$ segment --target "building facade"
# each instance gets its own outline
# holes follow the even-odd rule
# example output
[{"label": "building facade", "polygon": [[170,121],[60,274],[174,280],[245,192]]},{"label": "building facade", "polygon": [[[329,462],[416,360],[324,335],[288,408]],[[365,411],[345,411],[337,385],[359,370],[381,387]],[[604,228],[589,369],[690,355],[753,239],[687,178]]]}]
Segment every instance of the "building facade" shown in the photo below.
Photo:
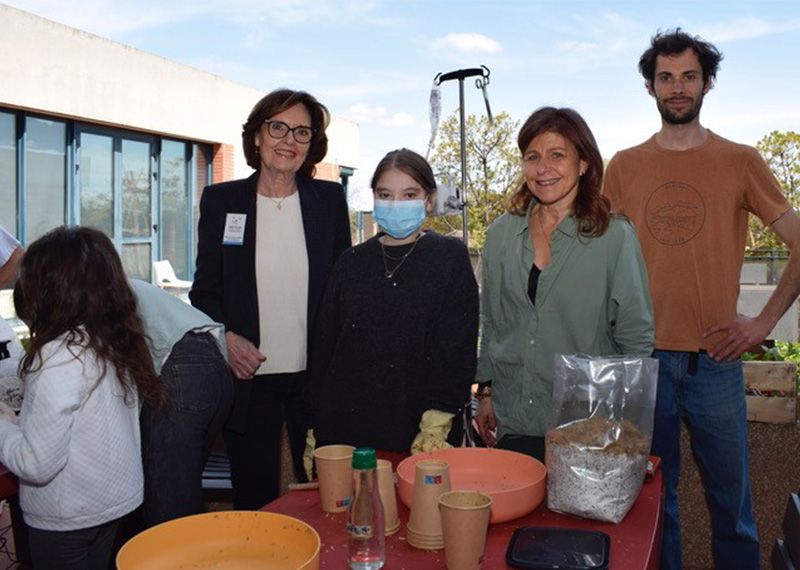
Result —
[{"label": "building facade", "polygon": [[[179,278],[192,280],[198,201],[205,184],[249,176],[253,170],[246,165],[241,147],[241,127],[253,105],[265,92],[0,4],[0,79],[0,224],[25,245],[61,223],[97,226],[114,240],[129,276],[152,280],[152,261],[168,258]],[[345,182],[357,166],[359,137],[357,124],[334,116],[328,131],[330,150],[316,173],[318,177]]]}]

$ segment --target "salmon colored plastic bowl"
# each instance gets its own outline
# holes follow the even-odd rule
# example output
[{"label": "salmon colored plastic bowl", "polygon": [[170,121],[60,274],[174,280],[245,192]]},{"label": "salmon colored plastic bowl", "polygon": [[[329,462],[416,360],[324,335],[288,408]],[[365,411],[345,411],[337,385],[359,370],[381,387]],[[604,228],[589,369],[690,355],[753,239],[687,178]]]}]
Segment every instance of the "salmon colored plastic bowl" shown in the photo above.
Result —
[{"label": "salmon colored plastic bowl", "polygon": [[541,504],[544,498],[546,489],[546,467],[539,461],[526,455],[511,451],[485,448],[452,448],[415,455],[402,461],[397,468],[398,489],[401,500],[411,509],[416,463],[423,459],[440,459],[446,461],[450,466],[451,485],[453,490],[476,490],[490,495],[493,500],[491,508],[490,523],[504,522],[518,518],[531,512]]},{"label": "salmon colored plastic bowl", "polygon": [[219,570],[319,570],[320,537],[311,526],[295,518],[275,513],[243,511],[223,511],[185,517],[157,525],[135,536],[124,545],[117,555],[117,569],[122,570],[183,570],[212,568]]}]

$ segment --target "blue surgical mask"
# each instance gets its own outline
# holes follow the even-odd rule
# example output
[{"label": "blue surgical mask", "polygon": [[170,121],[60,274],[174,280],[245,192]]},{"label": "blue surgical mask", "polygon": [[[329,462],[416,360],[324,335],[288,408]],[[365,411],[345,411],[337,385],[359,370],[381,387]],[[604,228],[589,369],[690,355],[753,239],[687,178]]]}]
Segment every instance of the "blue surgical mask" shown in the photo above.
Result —
[{"label": "blue surgical mask", "polygon": [[419,229],[426,218],[426,200],[376,200],[374,201],[373,218],[386,233],[396,239],[404,239]]}]

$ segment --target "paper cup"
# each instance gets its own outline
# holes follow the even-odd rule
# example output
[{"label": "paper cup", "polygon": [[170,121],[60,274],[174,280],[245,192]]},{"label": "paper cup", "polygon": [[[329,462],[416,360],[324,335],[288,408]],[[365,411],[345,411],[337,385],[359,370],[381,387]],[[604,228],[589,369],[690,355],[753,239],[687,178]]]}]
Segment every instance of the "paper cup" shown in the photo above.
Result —
[{"label": "paper cup", "polygon": [[319,482],[322,509],[326,512],[333,513],[343,512],[348,510],[352,497],[353,484],[352,467],[353,446],[345,445],[332,445],[318,448],[314,450],[314,455]]},{"label": "paper cup", "polygon": [[444,537],[445,558],[447,570],[480,570],[483,556],[492,500],[491,496],[477,491],[450,491],[439,496],[438,500]]},{"label": "paper cup", "polygon": [[392,469],[392,465],[391,461],[379,459],[377,462],[377,480],[380,498],[384,509],[385,525],[385,536],[393,535],[400,528],[400,522],[398,514],[396,492]]},{"label": "paper cup", "polygon": [[407,540],[411,545],[421,549],[432,550],[444,547],[441,519],[438,504],[438,498],[441,494],[451,490],[449,466],[445,461],[434,459],[417,461],[415,472],[414,489],[411,510],[409,518]]}]

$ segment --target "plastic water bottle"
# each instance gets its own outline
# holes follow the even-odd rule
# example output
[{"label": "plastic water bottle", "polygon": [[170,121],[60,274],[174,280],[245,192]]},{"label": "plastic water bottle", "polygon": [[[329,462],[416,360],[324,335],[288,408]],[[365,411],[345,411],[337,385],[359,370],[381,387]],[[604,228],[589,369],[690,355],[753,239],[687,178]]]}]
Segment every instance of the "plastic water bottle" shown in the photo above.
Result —
[{"label": "plastic water bottle", "polygon": [[349,568],[353,570],[378,570],[384,566],[385,556],[384,514],[378,488],[376,470],[377,462],[375,449],[369,448],[357,448],[353,453],[352,463],[354,482],[354,496],[350,506],[347,525],[349,540],[348,560]]}]

